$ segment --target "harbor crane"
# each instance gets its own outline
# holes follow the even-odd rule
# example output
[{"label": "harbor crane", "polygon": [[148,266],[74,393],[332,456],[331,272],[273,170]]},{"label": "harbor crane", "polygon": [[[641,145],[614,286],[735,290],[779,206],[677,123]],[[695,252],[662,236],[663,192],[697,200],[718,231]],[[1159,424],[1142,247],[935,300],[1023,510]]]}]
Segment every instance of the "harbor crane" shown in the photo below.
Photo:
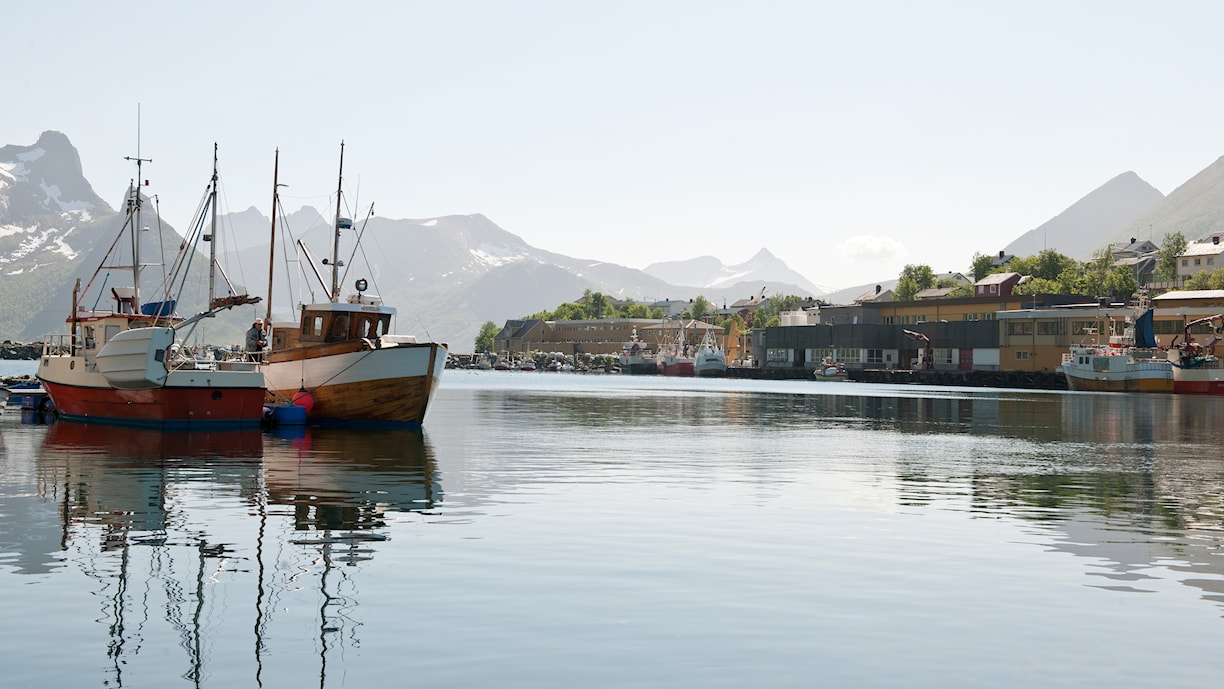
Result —
[{"label": "harbor crane", "polygon": [[906,329],[903,329],[903,333],[916,341],[924,344],[922,356],[920,364],[920,368],[924,370],[934,370],[933,351],[930,339],[926,334]]}]

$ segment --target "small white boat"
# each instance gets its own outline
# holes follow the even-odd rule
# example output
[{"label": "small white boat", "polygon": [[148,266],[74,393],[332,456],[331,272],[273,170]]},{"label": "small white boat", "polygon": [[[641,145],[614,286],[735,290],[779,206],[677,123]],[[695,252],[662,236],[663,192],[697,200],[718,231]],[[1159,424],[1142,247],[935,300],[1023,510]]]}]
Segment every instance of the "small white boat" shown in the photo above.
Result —
[{"label": "small white boat", "polygon": [[841,362],[835,362],[825,357],[814,370],[814,377],[818,380],[845,380],[847,376],[845,364]]}]

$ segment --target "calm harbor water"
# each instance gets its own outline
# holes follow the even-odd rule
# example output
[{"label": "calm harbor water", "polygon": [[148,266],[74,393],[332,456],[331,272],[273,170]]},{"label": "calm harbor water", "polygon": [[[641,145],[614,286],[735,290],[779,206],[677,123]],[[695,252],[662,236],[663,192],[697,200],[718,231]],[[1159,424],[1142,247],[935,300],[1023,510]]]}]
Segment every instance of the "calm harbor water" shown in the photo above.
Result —
[{"label": "calm harbor water", "polygon": [[59,423],[27,426],[12,411],[0,417],[0,649],[5,687],[344,686],[589,687],[1205,687],[1224,677],[1224,453],[1224,400],[1165,395],[1118,395],[859,385],[854,383],[683,380],[605,375],[448,371],[422,433],[303,430],[278,433],[160,433]]}]

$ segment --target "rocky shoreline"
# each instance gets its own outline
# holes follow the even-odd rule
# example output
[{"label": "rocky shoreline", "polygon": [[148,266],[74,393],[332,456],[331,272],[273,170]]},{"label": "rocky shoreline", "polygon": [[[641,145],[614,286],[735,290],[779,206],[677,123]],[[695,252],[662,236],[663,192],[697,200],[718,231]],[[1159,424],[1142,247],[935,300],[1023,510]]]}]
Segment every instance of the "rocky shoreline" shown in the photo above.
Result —
[{"label": "rocky shoreline", "polygon": [[35,360],[39,358],[42,348],[41,344],[29,344],[7,342],[0,343],[0,359],[7,360]]}]

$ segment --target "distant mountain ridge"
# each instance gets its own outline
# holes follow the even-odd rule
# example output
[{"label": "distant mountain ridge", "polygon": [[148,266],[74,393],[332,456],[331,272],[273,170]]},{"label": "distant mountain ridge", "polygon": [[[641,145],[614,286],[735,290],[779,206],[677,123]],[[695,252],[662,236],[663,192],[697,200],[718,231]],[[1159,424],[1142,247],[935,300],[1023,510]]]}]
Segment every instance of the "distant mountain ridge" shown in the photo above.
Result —
[{"label": "distant mountain ridge", "polygon": [[[621,300],[691,299],[701,294],[717,305],[760,294],[795,294],[847,301],[880,285],[895,285],[896,276],[887,276],[828,295],[764,248],[745,263],[727,266],[714,256],[656,263],[641,271],[597,260],[570,257],[531,246],[481,214],[419,219],[355,218],[355,232],[364,232],[364,251],[350,254],[352,236],[345,236],[345,292],[358,277],[368,278],[387,304],[399,308],[398,332],[426,335],[467,352],[482,322],[519,318],[579,297],[587,288]],[[94,192],[82,171],[79,155],[64,134],[48,131],[32,146],[0,146],[0,340],[37,341],[48,332],[63,332],[74,277],[89,278],[124,219]],[[1190,240],[1224,230],[1224,161],[1222,157],[1166,197],[1132,172],[1116,176],[1055,217],[1007,245],[1007,253],[1030,255],[1047,247],[1084,261],[1097,249],[1132,236],[1160,240],[1167,231],[1182,231]],[[239,267],[229,277],[259,296],[267,290],[270,222],[253,207],[221,217],[221,234],[234,238],[216,248]],[[279,317],[288,318],[301,301],[323,298],[323,292],[305,263],[285,264],[283,256],[293,250],[284,236],[277,239],[277,281],[271,304]],[[331,214],[305,207],[288,215],[281,228],[308,246],[316,258],[331,257]],[[145,240],[168,247],[177,246],[181,238],[164,220]],[[180,312],[201,299],[197,282],[180,295]],[[233,312],[236,323],[263,313],[263,304]]]},{"label": "distant mountain ridge", "polygon": [[[574,258],[536,248],[479,214],[422,219],[355,218],[355,232],[363,233],[363,250],[353,253],[352,235],[344,236],[344,293],[349,293],[358,276],[371,280],[371,289],[399,311],[398,333],[423,335],[451,344],[456,351],[469,351],[482,322],[520,318],[580,297],[587,288],[621,300],[691,299],[702,294],[715,303],[757,294],[763,286],[772,293],[806,293],[806,287],[747,271],[748,284],[726,275],[716,288],[675,285],[635,269],[596,260]],[[0,147],[0,339],[39,341],[44,334],[64,332],[74,278],[89,279],[125,219],[95,194],[83,174],[78,153],[63,133],[45,132],[33,146]],[[302,240],[318,260],[332,255],[331,221],[316,209],[306,207],[285,217],[277,243],[277,285],[272,294],[272,308],[279,318],[289,319],[300,302],[327,298],[305,261],[286,264],[282,257],[293,252],[288,235]],[[270,222],[253,207],[221,216],[217,245],[220,259],[236,286],[258,296],[267,291]],[[241,307],[204,323],[205,337],[231,337],[233,329],[264,312],[265,304]],[[182,239],[166,221],[142,223],[157,229],[143,238],[151,246],[175,251]],[[192,314],[205,295],[199,282],[190,282],[179,297],[180,314]],[[800,277],[765,251],[760,262],[776,266],[780,275]],[[108,291],[102,283],[89,295],[90,304],[106,302]],[[146,282],[156,282],[155,267],[146,268]],[[330,268],[318,266],[328,281]]]},{"label": "distant mountain ridge", "polygon": [[806,278],[792,269],[763,247],[750,259],[744,263],[727,266],[714,256],[703,256],[687,260],[651,263],[642,270],[648,274],[670,283],[717,289],[726,288],[745,282],[778,281],[790,283],[800,287],[810,296],[816,296],[823,292]]},{"label": "distant mountain ridge", "polygon": [[[346,290],[357,277],[365,277],[384,302],[400,309],[400,315],[409,332],[422,332],[467,351],[484,320],[499,323],[554,308],[564,301],[577,299],[588,289],[616,298],[638,300],[691,299],[701,295],[718,304],[754,295],[764,287],[771,293],[809,293],[803,287],[776,279],[726,280],[716,288],[673,284],[645,272],[602,261],[571,257],[535,248],[480,214],[420,219],[390,219],[376,217],[354,223],[355,232],[362,232],[365,249],[347,269]],[[288,217],[289,228],[318,259],[331,254],[331,224],[315,209],[305,208]],[[266,243],[240,251],[235,258],[247,280],[266,285],[268,251]],[[225,224],[233,224],[235,233],[268,232],[268,221],[253,213],[225,217]],[[288,304],[297,303],[286,294],[273,293],[273,307],[279,318],[289,318]],[[315,290],[312,299],[324,298],[317,280],[308,275],[304,282]],[[276,282],[283,285],[291,272],[278,264]],[[352,237],[344,237],[341,242],[350,247]]]}]

